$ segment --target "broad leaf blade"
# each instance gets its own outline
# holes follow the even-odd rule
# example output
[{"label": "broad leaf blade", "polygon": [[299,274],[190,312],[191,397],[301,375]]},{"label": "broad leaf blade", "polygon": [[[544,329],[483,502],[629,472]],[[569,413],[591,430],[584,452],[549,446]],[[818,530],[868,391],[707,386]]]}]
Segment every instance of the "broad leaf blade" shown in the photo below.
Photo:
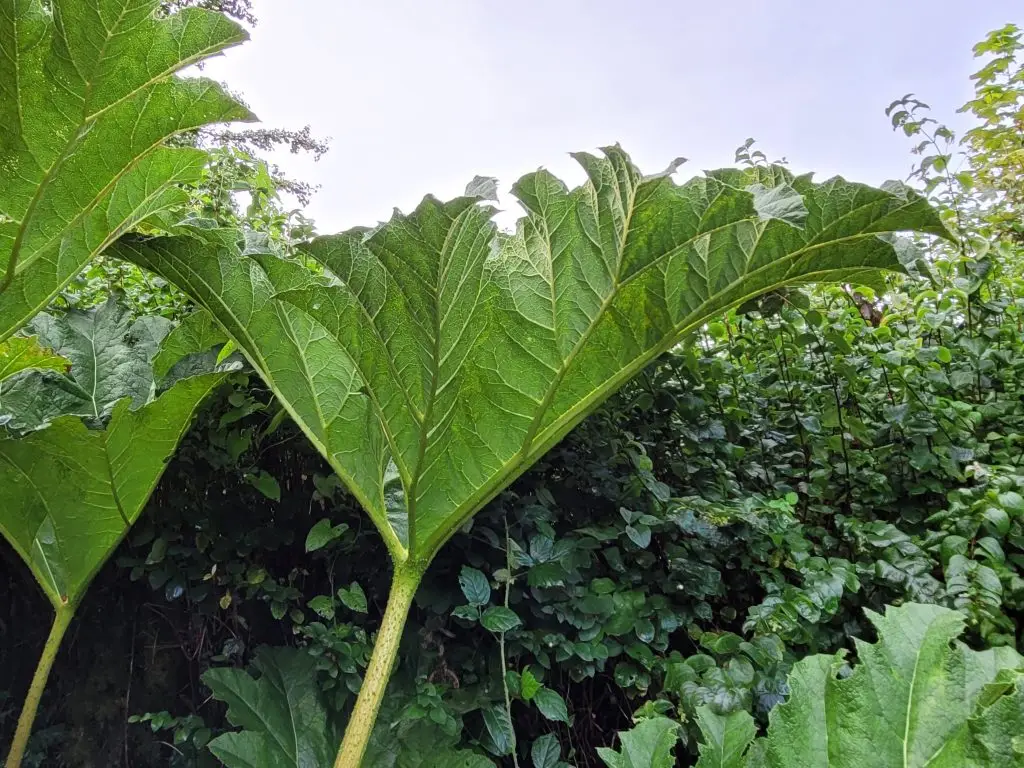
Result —
[{"label": "broad leaf blade", "polygon": [[699,748],[700,757],[695,768],[744,768],[746,750],[756,736],[756,726],[751,715],[744,710],[737,710],[725,715],[719,715],[707,706],[697,707],[697,722],[703,738]]},{"label": "broad leaf blade", "polygon": [[[1024,659],[1009,647],[977,652],[954,640],[964,628],[964,617],[958,612],[932,605],[909,604],[888,610],[884,616],[867,612],[878,633],[878,643],[857,642],[858,663],[849,679],[836,679],[837,657],[811,656],[797,663],[790,678],[793,692],[789,700],[772,711],[768,730],[766,764],[778,768],[850,768],[928,765],[932,768],[995,766],[983,754],[1012,751],[1001,729],[1007,727],[1017,733],[1024,724],[1024,711],[1019,709],[1014,675],[1008,685],[992,686],[1004,669],[1021,667]],[[994,716],[991,727],[980,726],[990,711]]]},{"label": "broad leaf blade", "polygon": [[0,339],[6,338],[38,311],[92,258],[110,243],[148,217],[188,199],[178,185],[199,179],[206,153],[193,149],[160,147],[167,137],[215,122],[252,119],[250,113],[208,79],[176,79],[174,73],[247,38],[245,31],[221,14],[191,8],[167,18],[158,18],[159,0],[15,0],[0,7],[0,289]]},{"label": "broad leaf blade", "polygon": [[63,373],[68,370],[70,362],[53,351],[42,346],[36,336],[16,337],[0,343],[0,383],[18,373],[28,370],[49,370]]},{"label": "broad leaf blade", "polygon": [[153,375],[158,382],[167,375],[175,364],[187,356],[207,352],[218,346],[222,346],[227,340],[211,315],[203,309],[189,315],[169,333],[153,361]]},{"label": "broad leaf blade", "polygon": [[240,732],[221,735],[209,743],[209,749],[229,768],[326,768],[332,764],[333,753],[340,738],[332,728],[315,682],[316,660],[305,651],[282,647],[264,647],[259,650],[254,666],[260,677],[255,679],[239,669],[222,668],[207,670],[202,679],[213,691],[214,696],[228,705],[228,718],[231,723],[244,729]]},{"label": "broad leaf blade", "polygon": [[0,414],[9,419],[8,427],[19,430],[37,429],[60,415],[78,415],[98,424],[109,415],[115,403],[128,396],[135,408],[149,401],[154,391],[153,371],[150,361],[170,327],[170,321],[157,317],[144,317],[134,321],[127,309],[112,296],[104,305],[89,311],[72,310],[60,316],[41,313],[33,320],[32,326],[40,341],[71,362],[68,375],[58,375],[51,369],[30,369],[8,380],[0,394]]},{"label": "broad leaf blade", "polygon": [[640,722],[630,730],[619,734],[621,748],[618,753],[609,748],[597,748],[598,755],[609,768],[672,768],[675,764],[673,750],[679,738],[680,728],[679,724],[665,717],[655,717]]},{"label": "broad leaf blade", "polygon": [[105,430],[88,430],[80,419],[69,415],[56,419],[51,426],[22,438],[0,441],[0,531],[23,558],[55,607],[78,603],[92,578],[138,517],[201,401],[222,381],[224,374],[211,374],[181,381],[156,400],[135,411],[129,410],[129,399],[122,399],[115,407]]},{"label": "broad leaf blade", "polygon": [[[573,191],[544,171],[524,177],[514,189],[527,211],[514,235],[498,234],[491,220],[493,209],[470,196],[443,203],[429,197],[409,216],[398,215],[375,230],[360,229],[315,240],[304,250],[327,269],[323,278],[269,255],[253,259],[222,235],[215,247],[186,239],[124,242],[117,252],[177,283],[217,318],[370,514],[396,558],[428,560],[456,529],[635,373],[704,322],[741,301],[788,284],[819,280],[852,280],[880,269],[900,269],[891,234],[905,229],[944,235],[945,229],[925,200],[903,187],[880,190],[835,179],[819,185],[778,168],[715,172],[677,186],[665,175],[644,178],[619,148],[608,148],[603,158],[579,155],[590,181]],[[400,478],[403,494],[390,504],[384,478]]]}]

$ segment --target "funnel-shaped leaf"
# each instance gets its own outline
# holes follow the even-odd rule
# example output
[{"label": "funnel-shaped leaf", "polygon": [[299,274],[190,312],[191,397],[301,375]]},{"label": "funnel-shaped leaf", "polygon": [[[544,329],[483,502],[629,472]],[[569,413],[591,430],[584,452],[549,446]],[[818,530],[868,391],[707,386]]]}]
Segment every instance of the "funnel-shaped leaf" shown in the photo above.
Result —
[{"label": "funnel-shaped leaf", "polygon": [[224,373],[211,373],[178,382],[160,397],[136,411],[130,411],[127,397],[116,404],[106,429],[90,430],[75,416],[61,416],[47,428],[21,438],[0,441],[0,530],[29,567],[55,608],[77,603],[92,579],[139,516],[203,398],[224,379]]},{"label": "funnel-shaped leaf", "polygon": [[[603,157],[577,155],[590,180],[573,191],[544,171],[525,176],[514,188],[527,213],[513,234],[500,233],[492,222],[494,209],[472,194],[444,203],[428,196],[412,215],[396,215],[384,225],[316,239],[303,250],[324,267],[319,273],[268,254],[245,254],[230,233],[196,231],[196,238],[122,240],[117,253],[174,281],[215,317],[373,518],[397,561],[427,563],[452,533],[641,368],[709,319],[742,301],[787,284],[826,280],[857,280],[900,266],[892,233],[905,229],[944,235],[944,228],[924,199],[900,185],[876,189],[836,179],[820,184],[778,168],[716,171],[677,186],[667,174],[644,178],[619,148],[607,148]],[[488,192],[490,185],[477,182],[471,190]]]},{"label": "funnel-shaped leaf", "polygon": [[888,610],[884,616],[866,611],[878,634],[877,644],[856,640],[858,662],[851,677],[838,679],[842,654],[809,656],[795,665],[790,677],[791,697],[771,712],[767,737],[756,742],[744,758],[742,752],[755,733],[751,716],[742,710],[722,717],[708,710],[698,719],[707,745],[701,747],[703,767],[706,755],[721,753],[722,734],[734,734],[729,761],[712,763],[727,768],[924,768],[999,768],[1024,765],[1024,754],[1014,742],[1024,726],[1024,658],[1008,647],[978,652],[955,640],[966,625],[961,613],[933,605],[909,604]]},{"label": "funnel-shaped leaf", "polygon": [[159,211],[188,201],[179,184],[198,179],[206,154],[196,149],[161,147],[167,137],[215,122],[251,119],[251,114],[213,83],[204,79],[177,79],[174,73],[247,38],[244,30],[221,14],[192,9],[159,19],[159,0],[5,0],[0,6],[0,340],[9,336],[41,308],[91,259],[116,238]]}]

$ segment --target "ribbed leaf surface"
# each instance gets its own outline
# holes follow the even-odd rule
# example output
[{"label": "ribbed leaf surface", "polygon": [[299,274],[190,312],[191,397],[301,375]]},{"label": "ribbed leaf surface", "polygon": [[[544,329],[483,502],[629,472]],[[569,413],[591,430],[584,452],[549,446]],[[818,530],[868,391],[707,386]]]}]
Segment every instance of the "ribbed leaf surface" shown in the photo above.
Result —
[{"label": "ribbed leaf surface", "polygon": [[89,430],[78,417],[62,415],[47,428],[24,437],[0,441],[0,531],[27,564],[55,607],[76,604],[92,579],[141,512],[201,401],[225,376],[220,372],[183,380],[154,401],[132,412],[129,397],[117,402],[105,430]]},{"label": "ribbed leaf surface", "polygon": [[208,79],[176,79],[174,72],[246,39],[246,32],[221,14],[191,8],[167,18],[157,18],[157,0],[7,0],[0,4],[0,340],[10,335],[46,304],[91,259],[122,234],[155,213],[188,200],[178,185],[198,179],[206,154],[195,149],[161,147],[167,137],[215,122],[251,119],[251,114]]},{"label": "ribbed leaf surface", "polygon": [[[892,233],[907,230],[943,235],[945,230],[923,198],[899,185],[876,189],[835,179],[819,184],[777,168],[716,171],[677,186],[666,174],[645,178],[618,147],[605,149],[604,156],[578,155],[589,181],[573,191],[544,170],[522,178],[513,191],[528,213],[512,235],[498,232],[492,222],[494,209],[473,194],[443,203],[429,196],[411,215],[397,215],[374,230],[360,229],[314,240],[304,251],[323,266],[322,275],[269,255],[244,253],[230,233],[198,233],[196,238],[124,241],[117,252],[177,283],[217,319],[372,516],[396,558],[427,561],[456,529],[635,373],[703,323],[737,303],[788,284],[827,280],[859,281],[900,265]],[[474,183],[471,189],[487,191],[492,185]]]}]

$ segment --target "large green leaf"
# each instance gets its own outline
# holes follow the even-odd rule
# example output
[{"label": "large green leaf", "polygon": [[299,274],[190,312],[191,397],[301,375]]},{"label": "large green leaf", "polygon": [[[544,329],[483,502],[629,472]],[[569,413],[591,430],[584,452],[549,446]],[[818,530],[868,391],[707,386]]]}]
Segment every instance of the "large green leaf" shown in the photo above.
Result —
[{"label": "large green leaf", "polygon": [[946,233],[933,210],[915,193],[897,184],[878,189],[834,179],[819,185],[778,168],[716,171],[677,186],[667,173],[644,178],[619,148],[604,149],[604,157],[577,155],[590,180],[573,191],[545,171],[527,175],[514,188],[527,213],[513,234],[499,233],[491,221],[494,210],[475,193],[444,203],[429,196],[411,215],[396,214],[386,225],[316,239],[302,250],[325,268],[318,272],[268,254],[246,253],[234,234],[196,231],[194,238],[123,240],[117,252],[179,285],[216,318],[372,517],[398,562],[426,563],[454,531],[642,367],[710,319],[739,302],[787,284],[827,280],[861,281],[900,264],[894,231]]},{"label": "large green leaf", "polygon": [[255,679],[241,670],[225,668],[207,670],[202,679],[211,689],[215,697],[228,704],[228,721],[244,730],[221,735],[208,744],[210,749],[228,768],[329,768],[340,735],[335,732],[315,682],[316,660],[304,651],[290,648],[262,647],[253,665],[260,677]]},{"label": "large green leaf", "polygon": [[[849,678],[837,678],[843,654],[809,656],[796,664],[790,676],[791,697],[772,711],[766,739],[757,741],[744,762],[729,762],[722,765],[779,768],[995,768],[1024,765],[1024,753],[1018,738],[1024,727],[1024,657],[1005,647],[978,652],[955,640],[966,624],[961,613],[933,605],[908,604],[888,609],[884,616],[867,612],[879,635],[877,644],[856,640],[858,663]],[[744,746],[754,734],[748,713],[735,712],[723,717],[708,711],[699,720],[706,744],[701,755],[714,753],[721,734],[732,732]]]},{"label": "large green leaf", "polygon": [[[127,397],[138,407],[148,402],[154,391],[154,374],[151,361],[157,353],[161,341],[170,329],[170,321],[159,317],[145,317],[135,320],[124,306],[113,297],[94,311],[73,310],[61,315],[39,314],[30,324],[40,342],[71,363],[68,375],[56,374],[54,365],[42,369],[34,366],[10,379],[0,394],[0,416],[7,417],[10,429],[37,429],[60,415],[78,415],[97,422],[107,417],[117,402]],[[176,354],[176,350],[164,350],[163,355]]]},{"label": "large green leaf", "polygon": [[224,373],[215,373],[181,381],[154,401],[134,411],[129,408],[130,398],[122,398],[114,407],[105,430],[91,430],[76,416],[60,416],[48,427],[24,437],[0,441],[0,531],[30,568],[56,609],[77,605],[90,581],[138,517],[188,425],[199,403],[223,379]]},{"label": "large green leaf", "polygon": [[178,79],[175,73],[247,38],[246,32],[223,15],[194,8],[160,19],[160,0],[5,0],[0,6],[0,339],[8,337],[49,301],[95,254],[152,215],[188,201],[180,184],[198,180],[206,155],[197,149],[161,147],[168,137],[215,122],[252,119],[250,113],[208,79]]},{"label": "large green leaf", "polygon": [[604,747],[597,749],[598,755],[609,768],[672,768],[675,764],[673,750],[679,740],[680,730],[679,724],[665,717],[655,717],[640,722],[630,730],[619,733],[620,752]]},{"label": "large green leaf", "polygon": [[695,768],[743,768],[745,764],[745,753],[756,735],[757,729],[752,717],[746,710],[737,710],[726,716],[719,716],[709,707],[703,706],[697,708],[697,721],[704,739],[699,748],[700,757]]}]

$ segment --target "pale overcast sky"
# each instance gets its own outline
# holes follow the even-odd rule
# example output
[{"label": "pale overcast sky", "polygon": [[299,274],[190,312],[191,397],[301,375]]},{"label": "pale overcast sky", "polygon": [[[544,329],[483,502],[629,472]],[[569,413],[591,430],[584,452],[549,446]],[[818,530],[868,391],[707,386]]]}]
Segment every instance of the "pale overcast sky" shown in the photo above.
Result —
[{"label": "pale overcast sky", "polygon": [[[581,177],[567,153],[619,141],[647,173],[659,170],[678,154],[690,158],[684,172],[731,165],[735,147],[750,135],[770,157],[786,156],[794,169],[874,183],[905,176],[910,166],[909,140],[892,132],[883,111],[891,100],[911,91],[935,108],[935,116],[959,127],[964,121],[953,113],[971,95],[972,46],[990,30],[1009,22],[1024,23],[1023,0],[618,0],[254,0],[258,22],[250,42],[209,64],[206,72],[242,93],[267,127],[299,128],[310,123],[315,134],[331,138],[331,150],[318,164],[279,153],[273,158],[293,176],[322,186],[307,212],[324,233],[388,218],[394,206],[409,211],[425,193],[454,197],[475,174],[498,176],[504,190],[522,174],[543,165],[575,184]],[[502,206],[513,210],[515,202],[503,194]]]}]

